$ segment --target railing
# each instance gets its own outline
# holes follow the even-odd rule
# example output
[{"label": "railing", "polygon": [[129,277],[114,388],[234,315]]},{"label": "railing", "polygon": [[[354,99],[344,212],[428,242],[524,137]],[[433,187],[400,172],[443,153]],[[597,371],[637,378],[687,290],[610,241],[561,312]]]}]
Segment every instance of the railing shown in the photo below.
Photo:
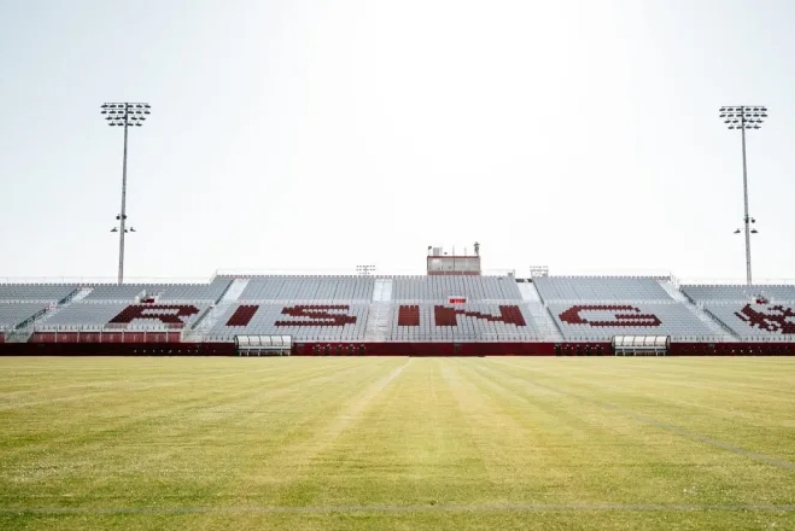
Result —
[{"label": "railing", "polygon": [[49,325],[45,324],[34,326],[33,332],[48,333],[101,332],[111,333],[128,332],[170,332],[182,330],[185,326],[184,324],[168,323],[162,323],[161,325],[139,324],[117,324],[113,323],[101,324],[69,325]]},{"label": "railing", "polygon": [[57,304],[57,299],[51,298],[35,298],[19,299],[13,298],[15,299],[0,299],[0,303],[5,304],[37,304],[48,305]]},{"label": "railing", "polygon": [[[747,283],[746,279],[732,278],[702,278],[694,277],[692,278],[679,278],[679,286],[686,286],[694,285],[703,286],[723,286],[734,285],[746,287]],[[791,278],[756,278],[752,286],[788,286],[795,285],[795,279]]]},{"label": "railing", "polygon": [[[43,285],[83,285],[87,286],[96,285],[118,285],[118,281],[115,277],[97,276],[63,276],[59,277],[0,277],[0,284],[20,284]],[[210,284],[215,277],[208,278],[204,277],[200,278],[196,277],[125,277],[125,285],[164,284]]]},{"label": "railing", "polygon": [[93,343],[105,343],[109,344],[126,343],[180,343],[182,339],[180,331],[156,330],[145,331],[137,330],[126,330],[112,331],[106,330],[98,331],[82,330],[80,331],[37,331],[31,332],[29,342],[36,343],[82,343],[86,344]]},{"label": "railing", "polygon": [[572,299],[570,298],[564,298],[546,297],[543,301],[545,305],[552,304],[563,304],[578,305],[582,304],[589,305],[593,304],[608,305],[636,305],[640,304],[647,305],[673,305],[682,303],[671,298],[659,299],[624,298],[620,299],[588,298],[588,297]]},{"label": "railing", "polygon": [[646,268],[642,269],[632,268],[579,268],[576,270],[566,270],[560,271],[556,270],[554,274],[548,274],[549,278],[569,279],[584,278],[624,278],[641,279],[670,280],[673,274],[670,270],[664,269],[656,269]]},{"label": "railing", "polygon": [[[244,268],[218,269],[215,274],[222,277],[247,278],[262,276],[296,276],[300,277],[307,276],[328,276],[384,279],[395,277],[425,277],[429,276],[425,269],[401,268],[378,269],[371,275],[361,275],[353,268],[296,268],[282,269],[278,268],[270,269],[248,269]],[[514,269],[506,268],[493,268],[481,270],[480,276],[509,276],[514,273]]]},{"label": "railing", "polygon": [[671,343],[686,343],[690,342],[697,343],[713,343],[717,344],[722,343],[791,343],[795,342],[795,337],[781,336],[773,336],[769,337],[759,336],[749,336],[729,339],[723,336],[716,336],[671,336]]},{"label": "railing", "polygon": [[[724,337],[720,337],[715,335],[709,336],[671,336],[671,342],[676,343],[690,342],[707,343],[731,343],[741,341],[749,341],[747,340],[728,340]],[[611,342],[613,338],[612,336],[579,336],[575,338],[569,338],[564,336],[560,342],[571,343],[594,342]],[[795,338],[794,338],[788,341],[795,341]]]},{"label": "railing", "polygon": [[[298,268],[248,269],[243,268],[227,269],[219,269],[210,277],[125,277],[125,284],[155,285],[180,284],[193,284],[206,285],[211,283],[217,276],[246,278],[254,276],[282,275],[289,276],[357,276],[355,268]],[[651,271],[640,272],[623,270],[617,268],[606,271],[567,271],[550,276],[550,278],[630,278],[666,280],[674,282],[679,286],[686,285],[746,285],[745,279],[734,278],[694,277],[675,277],[671,272]],[[112,285],[117,284],[116,277],[100,276],[9,277],[0,277],[0,284],[59,285],[69,285],[86,286],[107,284]],[[388,278],[394,276],[427,276],[427,272],[421,269],[407,268],[384,268],[376,271],[372,278]],[[757,278],[753,285],[795,285],[795,278]],[[492,268],[482,270],[481,276],[507,276],[515,269],[507,268]]]}]

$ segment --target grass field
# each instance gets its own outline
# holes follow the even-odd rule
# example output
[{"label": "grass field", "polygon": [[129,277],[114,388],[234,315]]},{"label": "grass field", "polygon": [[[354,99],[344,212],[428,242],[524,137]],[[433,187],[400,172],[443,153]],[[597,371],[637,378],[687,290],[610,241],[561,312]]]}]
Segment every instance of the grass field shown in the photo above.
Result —
[{"label": "grass field", "polygon": [[0,529],[228,529],[251,530],[282,529],[586,529],[659,530],[795,529],[795,359],[771,358],[490,358],[468,359],[400,358],[185,358],[0,358]]}]

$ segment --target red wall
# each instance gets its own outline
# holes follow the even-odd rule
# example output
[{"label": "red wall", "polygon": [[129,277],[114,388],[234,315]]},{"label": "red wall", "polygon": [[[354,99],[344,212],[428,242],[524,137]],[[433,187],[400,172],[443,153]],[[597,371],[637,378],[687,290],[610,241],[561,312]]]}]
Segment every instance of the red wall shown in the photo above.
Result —
[{"label": "red wall", "polygon": [[467,344],[439,343],[387,343],[341,344],[321,343],[323,344],[311,344],[297,345],[294,349],[294,355],[313,356],[358,356],[362,355],[373,356],[447,356],[520,355],[525,356],[554,355],[553,345],[541,343],[471,343]]},{"label": "red wall", "polygon": [[[301,356],[517,356],[612,356],[612,349],[609,343],[443,343],[301,343],[295,345],[293,354]],[[172,343],[168,342],[124,343],[96,343],[89,334],[78,342],[76,338],[62,342],[0,343],[0,356],[159,356],[234,356],[236,352],[234,343]],[[718,343],[714,344],[696,343],[672,343],[670,350],[671,356],[734,356],[795,355],[795,343]]]},{"label": "red wall", "polygon": [[749,356],[791,356],[795,355],[795,343],[752,343],[717,343],[713,344],[699,343],[672,343],[670,347],[670,355],[675,356],[732,356],[736,355]]},{"label": "red wall", "polygon": [[166,331],[156,332],[134,331],[106,331],[104,332],[39,332],[33,333],[29,341],[31,343],[74,343],[89,344],[100,343],[105,344],[128,343],[152,343],[156,344],[167,343],[181,343],[181,332],[170,332]]},{"label": "red wall", "polygon": [[0,356],[235,356],[235,345],[230,343],[184,343],[180,344],[170,343],[125,344],[69,343],[7,343],[0,346]]},{"label": "red wall", "polygon": [[558,352],[554,343],[422,343],[396,343],[315,343],[297,344],[294,348],[294,355],[305,356],[359,356],[363,355],[378,356],[546,356],[565,355],[613,355],[609,343],[594,343],[562,344]]}]

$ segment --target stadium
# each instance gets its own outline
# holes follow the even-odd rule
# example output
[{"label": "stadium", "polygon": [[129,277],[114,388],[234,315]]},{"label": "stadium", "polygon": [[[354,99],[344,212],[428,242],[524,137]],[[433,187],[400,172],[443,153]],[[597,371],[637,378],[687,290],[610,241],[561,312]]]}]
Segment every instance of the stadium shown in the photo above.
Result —
[{"label": "stadium", "polygon": [[3,81],[0,91],[0,531],[15,530],[411,530],[668,531],[795,530],[795,295],[792,199],[795,195],[792,100],[795,39],[786,2],[519,1],[252,0],[169,2],[27,2],[0,2]]},{"label": "stadium", "polygon": [[426,276],[379,276],[366,269],[350,276],[283,275],[241,276],[218,274],[205,284],[0,284],[0,351],[6,355],[157,355],[460,356],[524,355],[534,356],[681,355],[795,355],[795,288],[791,285],[679,285],[675,277],[555,277],[538,267],[531,278],[516,278],[515,274],[482,275],[479,244],[475,244],[476,253],[455,255],[435,246],[428,250]]},{"label": "stadium", "polygon": [[794,287],[787,285],[681,285],[672,277],[627,277],[549,276],[543,267],[527,278],[480,274],[480,253],[455,255],[434,247],[428,250],[426,275],[380,276],[365,266],[353,275],[216,275],[207,283],[1,284],[0,405],[0,526],[4,529],[594,529],[791,529],[795,524],[795,449],[792,444],[792,371]]}]

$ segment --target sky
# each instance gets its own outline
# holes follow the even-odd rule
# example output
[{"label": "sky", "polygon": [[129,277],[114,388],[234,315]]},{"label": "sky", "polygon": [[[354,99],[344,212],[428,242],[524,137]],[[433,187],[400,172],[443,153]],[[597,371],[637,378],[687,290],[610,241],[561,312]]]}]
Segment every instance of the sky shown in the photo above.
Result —
[{"label": "sky", "polygon": [[789,0],[561,0],[554,1],[380,0],[0,0],[0,279],[115,278],[118,260],[118,237],[110,231],[120,210],[123,134],[107,126],[99,113],[102,102],[148,102],[153,112],[144,126],[129,133],[127,216],[136,232],[127,236],[126,279],[209,279],[217,270],[353,273],[357,264],[374,264],[381,273],[422,272],[428,245],[462,248],[479,241],[485,271],[514,270],[521,278],[532,265],[548,266],[551,274],[672,274],[684,280],[745,279],[744,238],[734,234],[743,218],[741,137],[718,119],[720,105],[767,105],[769,120],[747,140],[750,206],[759,234],[752,236],[754,279],[795,279],[794,215],[795,169],[795,4]]}]

